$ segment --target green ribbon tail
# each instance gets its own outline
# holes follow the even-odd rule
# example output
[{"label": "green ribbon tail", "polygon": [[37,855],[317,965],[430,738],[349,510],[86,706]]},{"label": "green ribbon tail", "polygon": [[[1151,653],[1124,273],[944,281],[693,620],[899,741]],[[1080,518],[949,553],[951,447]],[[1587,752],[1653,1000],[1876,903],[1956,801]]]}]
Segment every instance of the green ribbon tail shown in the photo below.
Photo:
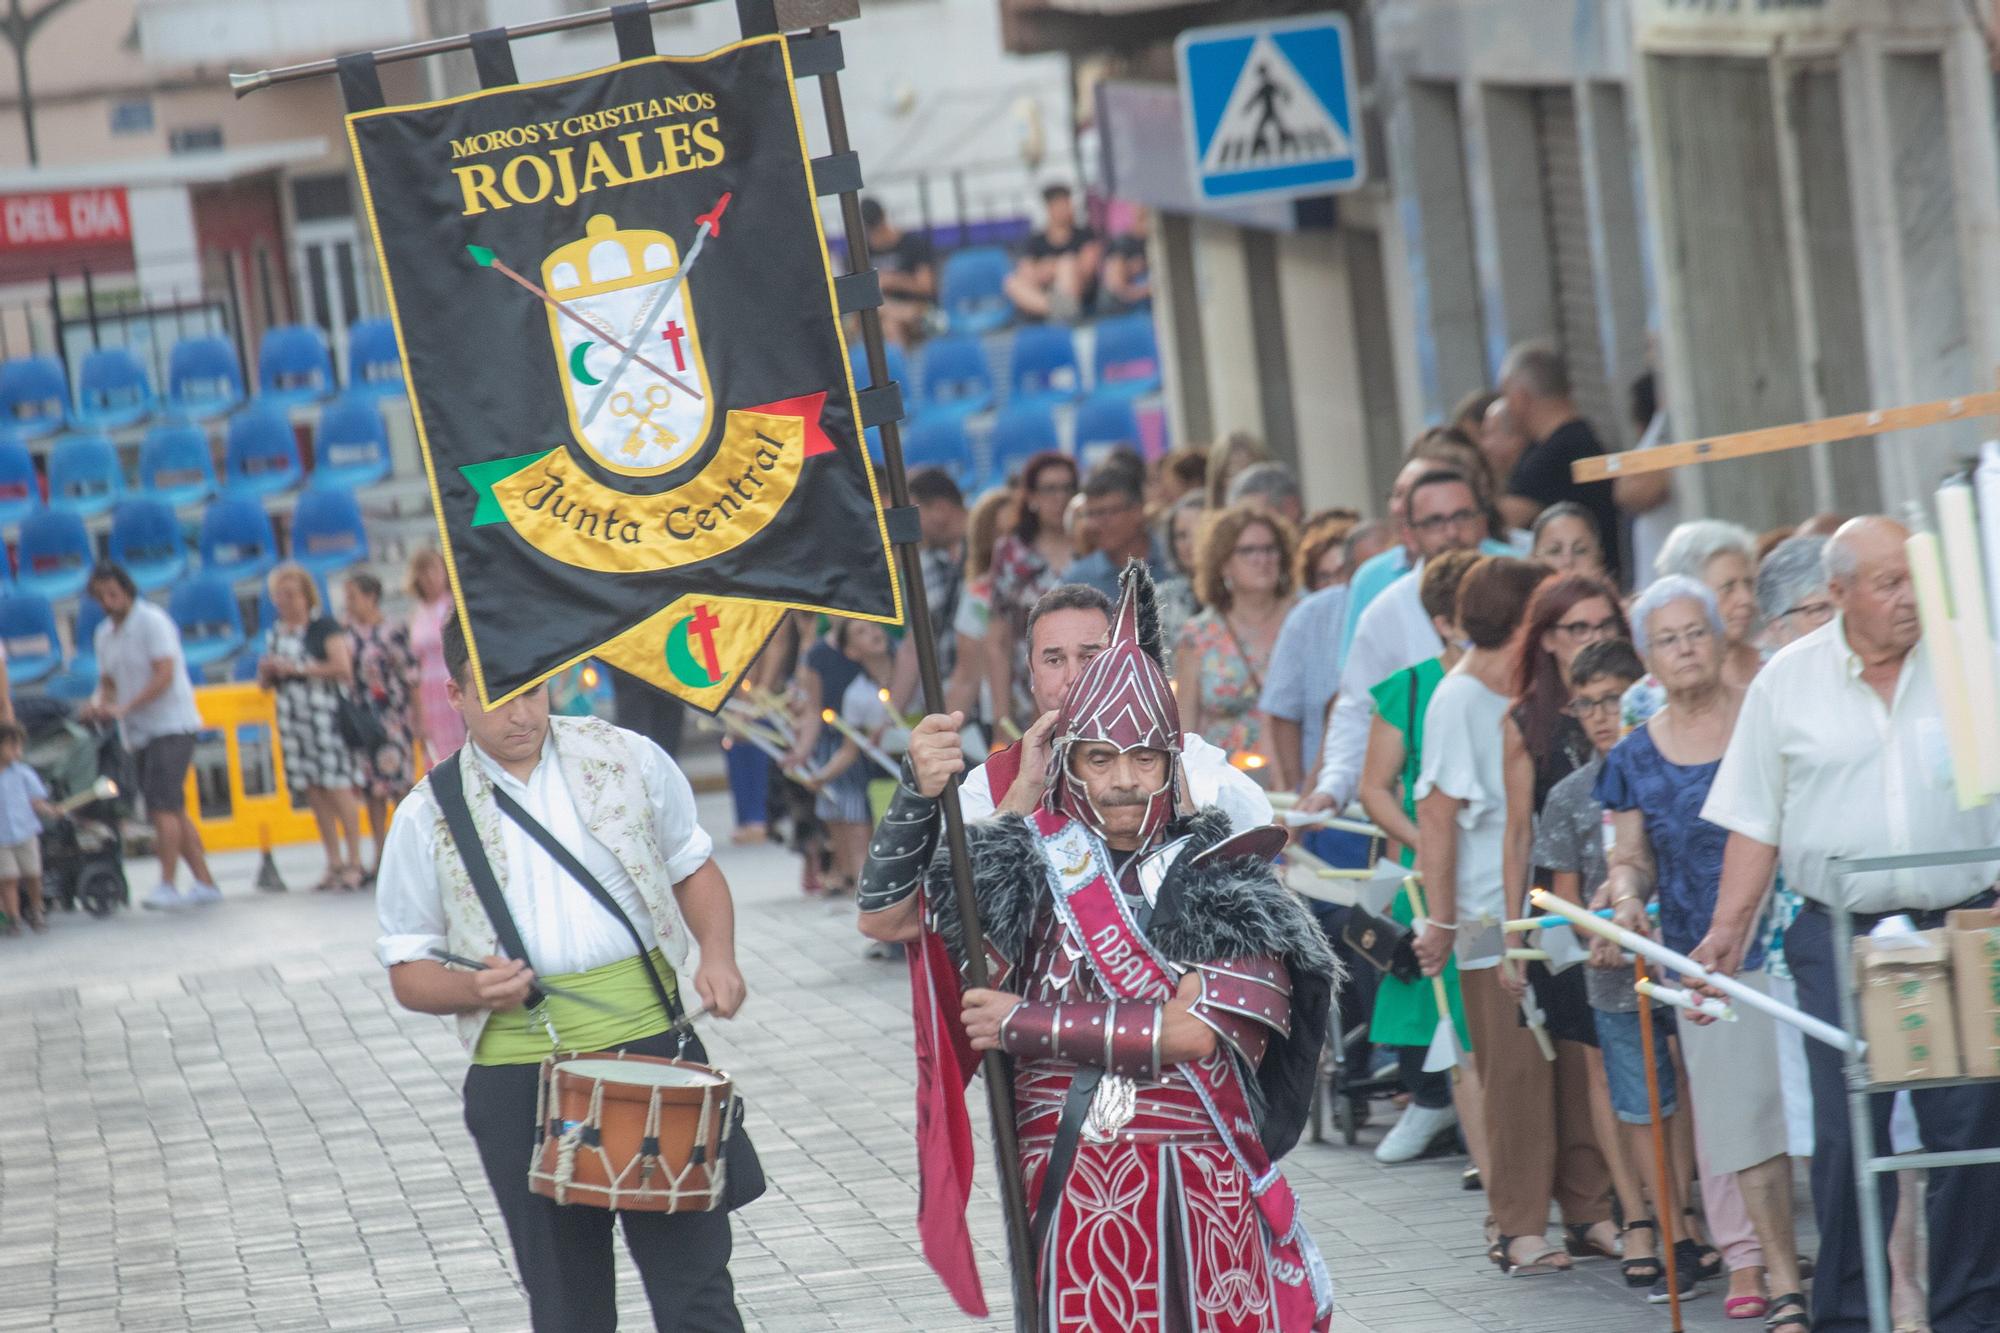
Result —
[{"label": "green ribbon tail", "polygon": [[494,493],[493,487],[508,477],[546,457],[550,450],[490,460],[461,466],[459,471],[477,492],[477,504],[469,526],[474,528],[509,521],[506,512]]}]

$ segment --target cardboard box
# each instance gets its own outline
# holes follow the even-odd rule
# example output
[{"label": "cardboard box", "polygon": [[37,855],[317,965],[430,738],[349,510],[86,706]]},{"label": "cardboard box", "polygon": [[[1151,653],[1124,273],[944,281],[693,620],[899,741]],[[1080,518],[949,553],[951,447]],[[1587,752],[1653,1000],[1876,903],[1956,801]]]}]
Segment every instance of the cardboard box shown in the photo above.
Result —
[{"label": "cardboard box", "polygon": [[1952,964],[1954,997],[1963,1072],[1970,1077],[2000,1076],[2000,922],[1986,909],[1967,909],[1949,913],[1946,929]]},{"label": "cardboard box", "polygon": [[1873,1080],[1882,1083],[1956,1077],[1962,1069],[1954,1019],[1950,955],[1945,931],[1935,930],[1900,939],[1894,948],[1867,937],[1854,940],[1855,970],[1863,1028]]}]

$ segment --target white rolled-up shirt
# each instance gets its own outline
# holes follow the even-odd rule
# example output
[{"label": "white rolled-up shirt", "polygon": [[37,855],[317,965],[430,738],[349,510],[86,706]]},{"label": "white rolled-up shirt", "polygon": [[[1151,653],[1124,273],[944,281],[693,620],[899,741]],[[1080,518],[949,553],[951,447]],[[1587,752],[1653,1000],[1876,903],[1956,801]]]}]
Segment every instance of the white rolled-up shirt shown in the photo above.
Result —
[{"label": "white rolled-up shirt", "polygon": [[[504,812],[497,819],[505,865],[503,892],[532,966],[543,975],[573,974],[636,956],[629,932]],[[436,806],[425,787],[404,798],[391,824],[377,877],[378,959],[385,968],[428,957],[431,950],[446,948],[447,923],[435,866]],[[626,913],[644,940],[655,939],[652,916],[636,883],[611,851],[589,832],[568,787],[551,737],[544,745],[540,762],[525,782],[512,776],[469,739],[462,752],[578,858]],[[629,733],[669,881],[679,884],[712,858],[713,841],[697,822],[692,788],[671,757],[651,740]]]}]

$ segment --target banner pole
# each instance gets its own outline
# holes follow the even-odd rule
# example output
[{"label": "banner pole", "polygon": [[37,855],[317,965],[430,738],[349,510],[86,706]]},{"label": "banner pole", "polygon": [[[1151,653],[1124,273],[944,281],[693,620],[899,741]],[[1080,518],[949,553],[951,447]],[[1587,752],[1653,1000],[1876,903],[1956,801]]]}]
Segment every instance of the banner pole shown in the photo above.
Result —
[{"label": "banner pole", "polygon": [[[1011,1068],[1000,1051],[989,1050],[982,1061],[993,1131],[996,1164],[1007,1230],[1017,1331],[1035,1333],[1040,1324],[1036,1285],[1036,1260],[1032,1245],[1016,1127]],[[978,915],[957,780],[954,776],[941,794],[946,840],[960,919],[963,924],[967,981],[977,989],[989,985],[984,932]],[[927,713],[945,713],[946,700],[917,542],[898,540],[893,545],[905,586],[907,617],[916,653]],[[879,424],[890,502],[895,509],[908,510],[910,501],[898,420]],[[866,272],[872,264],[857,191],[840,194],[850,273]],[[831,153],[838,155],[851,151],[837,71],[818,75]],[[890,383],[879,309],[871,306],[858,313],[872,387]],[[823,36],[831,30],[822,24],[811,29],[813,37]]]}]

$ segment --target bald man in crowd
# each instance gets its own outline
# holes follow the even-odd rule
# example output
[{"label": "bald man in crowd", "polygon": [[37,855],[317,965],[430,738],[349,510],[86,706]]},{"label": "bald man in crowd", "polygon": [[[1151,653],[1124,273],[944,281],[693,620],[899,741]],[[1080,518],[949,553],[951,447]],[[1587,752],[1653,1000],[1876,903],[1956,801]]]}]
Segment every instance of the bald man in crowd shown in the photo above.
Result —
[{"label": "bald man in crowd", "polygon": [[[1961,811],[1953,784],[1948,736],[1913,591],[1902,524],[1869,515],[1841,525],[1822,552],[1834,617],[1781,649],[1751,683],[1702,816],[1730,831],[1710,933],[1693,952],[1697,961],[1734,972],[1758,928],[1758,914],[1777,866],[1807,902],[1783,939],[1802,1009],[1827,1022],[1841,1022],[1833,950],[1851,947],[1835,931],[1828,904],[1845,906],[1862,935],[1890,915],[1907,915],[1919,929],[1937,928],[1951,909],[1991,906],[2000,861],[1838,877],[1836,859],[1982,849],[2000,844],[2000,807],[1990,801]],[[1810,1326],[1814,1333],[1862,1333],[1869,1328],[1845,1081],[1838,1050],[1808,1041],[1815,1137],[1811,1184],[1820,1240]],[[1931,1170],[1926,1194],[1931,1238],[1930,1327],[1937,1333],[2000,1329],[2000,1164]],[[2000,1087],[1981,1084],[1911,1093],[1925,1148],[1934,1151],[2000,1147]],[[1889,1156],[1891,1098],[1872,1098],[1875,1154]],[[1772,1325],[1786,1333],[1806,1333],[1806,1316],[1774,1300]],[[1894,1176],[1877,1176],[1886,1230],[1895,1208]]]}]

